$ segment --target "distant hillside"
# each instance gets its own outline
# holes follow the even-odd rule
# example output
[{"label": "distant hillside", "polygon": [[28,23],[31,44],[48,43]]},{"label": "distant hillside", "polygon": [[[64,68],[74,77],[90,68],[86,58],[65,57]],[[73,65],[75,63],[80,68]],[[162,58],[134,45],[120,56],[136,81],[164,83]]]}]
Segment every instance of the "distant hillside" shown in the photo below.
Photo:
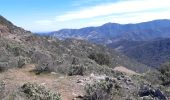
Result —
[{"label": "distant hillside", "polygon": [[[131,58],[135,59],[142,63],[146,64],[146,65],[154,67],[158,67],[163,63],[168,62],[166,61],[170,61],[170,38],[166,38],[168,39],[159,39],[151,41],[145,42],[141,42],[138,44],[132,45],[128,47],[123,50],[124,54]],[[127,42],[125,44],[129,45],[127,43]]]},{"label": "distant hillside", "polygon": [[156,20],[154,21],[146,22],[135,24],[126,24],[108,23],[98,27],[89,27],[78,29],[65,29],[49,33],[50,35],[61,39],[70,38],[76,38],[88,40],[96,43],[105,44],[109,44],[114,42],[115,41],[124,39],[127,40],[140,41],[144,41],[153,39],[158,38],[165,38],[170,37],[170,20]]},{"label": "distant hillside", "polygon": [[[167,39],[163,40],[162,39],[166,38],[170,38],[170,20],[169,20],[163,19],[165,20],[157,20],[146,22],[135,24],[126,24],[108,23],[98,27],[89,27],[78,29],[65,29],[54,32],[49,33],[50,35],[61,39],[71,38],[75,38],[87,40],[95,43],[104,45],[115,50],[123,53],[127,56],[140,62],[148,65],[153,67],[157,67],[162,63],[168,60],[170,60],[168,55],[166,54],[168,51],[168,46],[165,41],[169,42],[168,41]],[[163,50],[167,49],[167,51],[166,52]],[[158,45],[162,45],[161,47]],[[163,41],[165,42],[160,42]]]},{"label": "distant hillside", "polygon": [[132,47],[140,45],[144,43],[147,43],[149,41],[136,41],[121,39],[123,40],[115,41],[112,43],[106,45],[107,47],[117,50],[115,51],[123,52],[127,50]]}]

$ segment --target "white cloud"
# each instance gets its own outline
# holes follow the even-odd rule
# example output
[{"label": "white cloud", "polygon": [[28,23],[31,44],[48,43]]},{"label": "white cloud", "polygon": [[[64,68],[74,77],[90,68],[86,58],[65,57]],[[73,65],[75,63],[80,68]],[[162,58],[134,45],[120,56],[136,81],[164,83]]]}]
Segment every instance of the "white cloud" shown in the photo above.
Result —
[{"label": "white cloud", "polygon": [[78,28],[90,26],[98,26],[104,24],[108,22],[112,22],[124,24],[131,23],[136,23],[149,21],[157,19],[170,19],[170,0],[119,0],[119,2],[110,4],[106,4],[93,7],[85,8],[87,9],[82,9],[74,11],[68,12],[66,14],[57,16],[56,18],[52,18],[47,20],[42,20],[36,21],[35,20],[34,25],[29,25],[30,29],[35,29],[36,31],[36,27],[42,31],[53,31],[58,30],[64,28]]},{"label": "white cloud", "polygon": [[56,17],[56,21],[67,21],[71,20],[84,19],[98,17],[109,15],[116,14],[114,15],[119,14],[124,13],[122,14],[130,13],[146,11],[150,10],[161,9],[169,9],[170,7],[170,0],[121,0],[120,2],[109,4],[101,5],[97,6],[84,9],[76,11],[72,11],[67,13],[63,15],[58,16]]},{"label": "white cloud", "polygon": [[89,22],[88,25],[91,26],[96,26],[101,25],[108,22],[120,23],[120,24],[135,23],[146,22],[148,21],[160,19],[170,19],[170,11],[162,11],[158,12],[145,12],[135,13],[131,13],[119,16],[120,15],[114,15],[98,18],[94,18],[93,21]]},{"label": "white cloud", "polygon": [[[83,6],[86,5],[95,5],[96,3],[100,3],[99,4],[103,2],[103,0],[74,0],[72,4],[72,6],[77,7]],[[113,2],[113,0],[108,0],[104,0],[105,3]],[[119,0],[114,0],[116,2],[117,1],[121,1]]]},{"label": "white cloud", "polygon": [[[149,21],[159,19],[170,19],[170,11],[164,11],[160,12],[148,12],[136,13],[130,14],[129,18],[128,16],[126,17],[127,16],[119,17],[115,18],[115,22],[122,23],[122,24],[131,23],[136,23]],[[113,22],[113,19],[112,20]]]},{"label": "white cloud", "polygon": [[54,22],[51,20],[39,20],[34,22],[37,23],[35,24],[46,26],[50,25]]}]

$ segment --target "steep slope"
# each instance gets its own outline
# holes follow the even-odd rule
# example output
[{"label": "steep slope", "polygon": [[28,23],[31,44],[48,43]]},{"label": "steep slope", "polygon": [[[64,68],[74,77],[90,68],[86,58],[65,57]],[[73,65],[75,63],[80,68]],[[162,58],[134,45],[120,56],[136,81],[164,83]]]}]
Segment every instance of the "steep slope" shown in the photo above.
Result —
[{"label": "steep slope", "polygon": [[135,45],[125,49],[123,52],[129,57],[137,60],[140,62],[145,64],[149,66],[155,67],[159,67],[161,64],[166,62],[170,60],[170,39],[168,38],[166,39],[159,39],[147,42],[142,43],[138,45]]},{"label": "steep slope", "polygon": [[154,21],[146,22],[135,24],[126,24],[108,23],[98,27],[89,27],[78,29],[65,29],[54,32],[49,33],[50,35],[61,39],[70,38],[78,38],[88,40],[96,43],[105,44],[109,44],[115,41],[124,39],[128,40],[141,41],[151,40],[157,38],[161,38],[170,37],[170,20],[156,20]]},{"label": "steep slope", "polygon": [[[107,70],[108,70],[112,71],[108,68],[113,68],[117,66],[124,66],[131,69],[135,71],[142,72],[146,71],[147,67],[146,66],[136,62],[136,61],[131,60],[125,56],[114,51],[101,46],[98,46],[85,41],[79,40],[74,40],[70,39],[62,41],[53,38],[31,34],[29,31],[26,31],[21,28],[19,28],[10,23],[11,24],[1,24],[2,27],[1,30],[6,30],[0,33],[2,33],[0,40],[1,51],[0,60],[0,67],[2,71],[8,69],[8,67],[22,67],[24,64],[29,63],[34,63],[38,64],[37,66],[37,70],[41,72],[42,71],[53,71],[61,73],[70,75],[79,74],[97,73],[99,74],[102,73],[108,73]],[[3,23],[9,23],[6,19],[3,18],[1,19]],[[9,27],[13,27],[14,28],[9,28]]]}]

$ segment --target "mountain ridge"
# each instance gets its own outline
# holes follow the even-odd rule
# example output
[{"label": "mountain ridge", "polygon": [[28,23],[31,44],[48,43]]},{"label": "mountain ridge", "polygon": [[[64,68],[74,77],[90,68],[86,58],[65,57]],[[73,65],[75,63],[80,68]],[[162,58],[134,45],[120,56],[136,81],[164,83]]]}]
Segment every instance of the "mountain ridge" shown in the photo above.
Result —
[{"label": "mountain ridge", "polygon": [[95,43],[104,44],[108,44],[114,42],[115,40],[119,40],[124,39],[138,41],[146,41],[148,40],[157,38],[162,37],[162,38],[166,37],[170,37],[170,32],[169,34],[170,28],[170,20],[166,19],[161,19],[163,20],[157,20],[146,22],[139,23],[135,24],[123,24],[111,23],[107,23],[101,26],[97,27],[87,27],[79,29],[65,29],[49,33],[49,35],[56,37],[60,39],[72,38],[76,38],[83,39],[91,41]]}]

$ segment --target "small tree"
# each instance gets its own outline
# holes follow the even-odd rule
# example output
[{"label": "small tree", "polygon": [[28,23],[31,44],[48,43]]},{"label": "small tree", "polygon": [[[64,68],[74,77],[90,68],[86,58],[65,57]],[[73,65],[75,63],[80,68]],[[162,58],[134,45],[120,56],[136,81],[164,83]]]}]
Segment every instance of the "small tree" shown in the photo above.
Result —
[{"label": "small tree", "polygon": [[100,65],[108,65],[109,67],[110,63],[110,59],[109,56],[103,53],[91,53],[88,57],[93,60]]},{"label": "small tree", "polygon": [[161,78],[163,82],[163,85],[170,85],[170,62],[166,62],[168,63],[164,63],[159,69],[159,70],[162,74]]},{"label": "small tree", "polygon": [[83,65],[72,65],[69,70],[68,75],[71,76],[75,75],[79,75],[83,76],[85,71],[85,69]]}]

